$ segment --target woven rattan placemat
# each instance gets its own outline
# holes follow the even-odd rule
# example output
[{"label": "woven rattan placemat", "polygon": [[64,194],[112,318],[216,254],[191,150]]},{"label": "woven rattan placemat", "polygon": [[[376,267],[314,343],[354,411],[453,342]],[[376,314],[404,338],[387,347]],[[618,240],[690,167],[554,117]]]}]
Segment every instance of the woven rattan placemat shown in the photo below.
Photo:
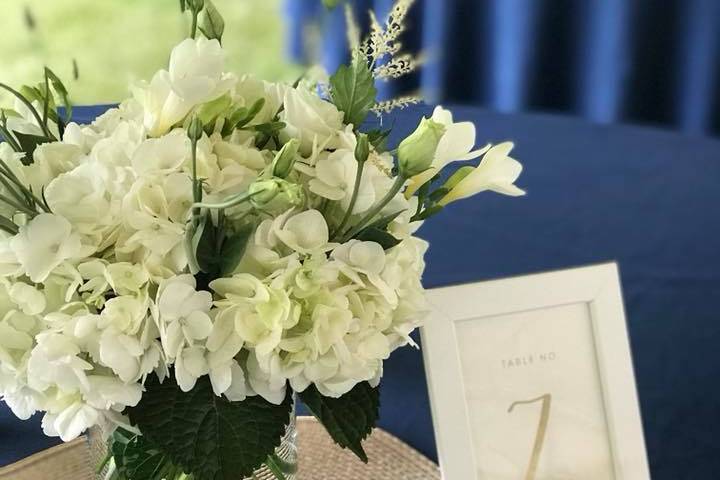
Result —
[{"label": "woven rattan placemat", "polygon": [[[365,449],[371,461],[367,466],[354,457],[349,451],[341,449],[334,444],[322,427],[312,418],[301,416],[298,420],[300,466],[298,480],[440,480],[440,475],[437,466],[425,457],[393,436],[378,428],[364,444]],[[9,466],[0,469],[0,480],[92,480],[92,471],[88,457],[88,447],[84,439],[79,439],[72,442],[41,452]]]}]

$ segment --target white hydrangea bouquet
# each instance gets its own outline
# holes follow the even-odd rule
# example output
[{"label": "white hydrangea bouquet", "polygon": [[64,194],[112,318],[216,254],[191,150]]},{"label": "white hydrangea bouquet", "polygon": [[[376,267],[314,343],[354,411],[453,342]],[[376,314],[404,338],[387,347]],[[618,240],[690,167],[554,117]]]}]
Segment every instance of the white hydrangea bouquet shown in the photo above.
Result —
[{"label": "white hydrangea bouquet", "polygon": [[[234,479],[248,477],[261,466],[280,479],[294,472],[275,452],[291,420],[294,395],[299,397],[339,444],[368,461],[360,442],[371,433],[378,416],[378,389],[384,362],[396,348],[409,344],[426,308],[421,280],[427,243],[413,235],[422,222],[452,202],[489,189],[512,196],[524,193],[513,184],[523,167],[509,156],[510,143],[474,150],[475,128],[468,122],[454,123],[450,112],[439,107],[393,150],[383,147],[388,131],[362,131],[363,120],[377,104],[374,78],[391,71],[397,30],[409,2],[400,2],[383,28],[374,20],[370,38],[356,47],[352,61],[319,85],[270,83],[225,72],[221,17],[209,1],[188,0],[180,3],[193,17],[193,35],[172,50],[169,67],[134,89],[134,95],[87,126],[72,123],[68,92],[54,73],[47,69],[42,84],[17,90],[0,85],[15,96],[15,107],[0,116],[0,230],[0,395],[22,420],[41,410],[44,433],[69,441],[98,425],[108,436],[110,477],[121,479]],[[479,165],[462,166],[449,177],[439,173],[450,161],[480,158]]]}]

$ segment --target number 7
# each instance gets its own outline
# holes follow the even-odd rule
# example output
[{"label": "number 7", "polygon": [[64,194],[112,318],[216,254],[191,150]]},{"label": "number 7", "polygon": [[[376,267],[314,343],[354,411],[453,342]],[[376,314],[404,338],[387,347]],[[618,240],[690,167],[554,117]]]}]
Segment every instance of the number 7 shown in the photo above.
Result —
[{"label": "number 7", "polygon": [[530,460],[527,472],[525,476],[525,480],[534,480],[542,449],[549,419],[552,396],[551,394],[546,394],[533,399],[521,401],[517,401],[511,404],[508,410],[510,414],[517,405],[530,404],[542,401],[541,414]]}]

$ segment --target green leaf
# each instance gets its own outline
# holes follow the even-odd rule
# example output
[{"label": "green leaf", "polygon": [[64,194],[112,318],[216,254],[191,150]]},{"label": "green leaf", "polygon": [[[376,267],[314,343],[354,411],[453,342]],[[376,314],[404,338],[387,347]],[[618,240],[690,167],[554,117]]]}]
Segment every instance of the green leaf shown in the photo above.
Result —
[{"label": "green leaf", "polygon": [[185,12],[187,9],[187,5],[186,0],[179,0],[180,2],[180,6],[181,12]]},{"label": "green leaf", "polygon": [[298,395],[312,413],[325,428],[336,443],[344,448],[348,448],[364,462],[368,463],[368,458],[362,446],[362,441],[369,436],[376,424],[379,414],[379,391],[377,387],[373,388],[367,381],[357,384],[350,392],[338,398],[323,397],[314,385],[309,386],[305,391]]},{"label": "green leaf", "polygon": [[405,209],[402,209],[384,217],[382,217],[368,225],[368,227],[372,227],[384,230],[386,230],[389,224],[405,211]]},{"label": "green leaf", "polygon": [[205,0],[186,0],[187,5],[193,12],[198,13],[204,8]]},{"label": "green leaf", "polygon": [[362,241],[371,241],[380,244],[384,250],[387,250],[398,245],[401,241],[386,231],[386,230],[374,227],[367,227],[357,234],[355,238]]},{"label": "green leaf", "polygon": [[111,438],[110,450],[113,456],[118,472],[125,478],[129,480],[140,479],[155,480],[160,472],[168,468],[171,463],[168,457],[158,448],[154,444],[150,443],[146,437],[132,434],[119,428]]},{"label": "green leaf", "polygon": [[32,164],[34,161],[33,156],[36,149],[39,145],[51,142],[51,139],[43,136],[22,133],[15,131],[13,132],[19,143],[25,155],[23,160],[23,164],[28,165]]},{"label": "green leaf", "polygon": [[280,444],[290,417],[292,402],[290,388],[284,401],[279,405],[273,405],[259,396],[249,397],[241,402],[230,402],[224,397],[215,396],[208,376],[201,377],[191,392],[183,393],[171,378],[160,384],[156,376],[152,375],[145,383],[146,391],[138,406],[127,409],[130,419],[143,433],[152,444],[157,445],[172,462],[181,467],[196,480],[232,480],[248,477],[261,466]]},{"label": "green leaf", "polygon": [[232,100],[228,94],[221,96],[214,100],[200,106],[197,112],[197,116],[205,126],[212,126],[217,117],[226,112],[231,105]]},{"label": "green leaf", "polygon": [[444,206],[438,205],[434,205],[424,210],[418,215],[414,216],[411,220],[414,221],[421,220],[425,220],[435,215],[444,209]]},{"label": "green leaf", "polygon": [[255,225],[250,223],[244,225],[233,235],[225,239],[222,246],[219,262],[220,276],[228,276],[232,274],[241,260],[244,254],[249,241],[255,229]]},{"label": "green leaf", "polygon": [[383,151],[387,150],[387,140],[391,132],[391,129],[384,130],[380,129],[373,129],[367,133],[370,144],[378,151]]},{"label": "green leaf", "polygon": [[362,124],[370,109],[375,104],[377,92],[372,74],[364,58],[356,54],[350,65],[341,65],[336,73],[330,77],[331,97],[336,107],[344,113],[344,121],[348,124],[352,124],[357,128]]},{"label": "green leaf", "polygon": [[199,224],[192,241],[197,263],[201,271],[216,277],[219,272],[219,260],[217,252],[217,239],[218,231],[207,213],[203,221]]},{"label": "green leaf", "polygon": [[65,121],[68,122],[71,120],[73,111],[72,108],[72,103],[70,102],[69,95],[68,91],[60,79],[52,70],[45,66],[45,74],[51,82],[52,86],[55,91],[60,97],[62,103],[66,110],[65,117]]},{"label": "green leaf", "polygon": [[265,123],[262,124],[254,125],[250,128],[255,131],[262,133],[266,135],[272,135],[276,133],[285,128],[286,124],[280,121],[273,121]]},{"label": "green leaf", "polygon": [[216,39],[220,42],[222,42],[222,38],[225,28],[225,23],[223,18],[211,0],[205,0],[205,9],[203,15],[202,26],[201,24],[200,29],[205,36],[209,39]]},{"label": "green leaf", "polygon": [[329,9],[333,9],[334,8],[339,4],[341,0],[322,0],[323,5],[327,8]]},{"label": "green leaf", "polygon": [[254,119],[257,114],[261,111],[265,103],[265,98],[260,98],[251,105],[249,109],[245,107],[241,107],[236,110],[227,118],[222,131],[222,136],[228,136],[236,129],[242,128]]}]

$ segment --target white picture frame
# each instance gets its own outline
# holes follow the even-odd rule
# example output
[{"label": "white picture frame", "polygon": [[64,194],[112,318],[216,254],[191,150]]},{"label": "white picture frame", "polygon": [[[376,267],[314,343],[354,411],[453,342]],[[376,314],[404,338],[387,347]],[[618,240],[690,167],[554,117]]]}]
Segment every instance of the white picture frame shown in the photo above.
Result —
[{"label": "white picture frame", "polygon": [[[428,291],[431,312],[421,330],[423,351],[440,464],[444,480],[562,480],[567,479],[600,480],[646,480],[650,479],[617,265],[611,263],[599,265],[433,289]],[[526,416],[531,414],[535,419],[525,430]],[[596,380],[586,373],[596,365]],[[525,394],[528,398],[509,401],[513,396]],[[528,353],[522,355],[513,350],[525,348]],[[554,400],[549,390],[559,391]]]}]

